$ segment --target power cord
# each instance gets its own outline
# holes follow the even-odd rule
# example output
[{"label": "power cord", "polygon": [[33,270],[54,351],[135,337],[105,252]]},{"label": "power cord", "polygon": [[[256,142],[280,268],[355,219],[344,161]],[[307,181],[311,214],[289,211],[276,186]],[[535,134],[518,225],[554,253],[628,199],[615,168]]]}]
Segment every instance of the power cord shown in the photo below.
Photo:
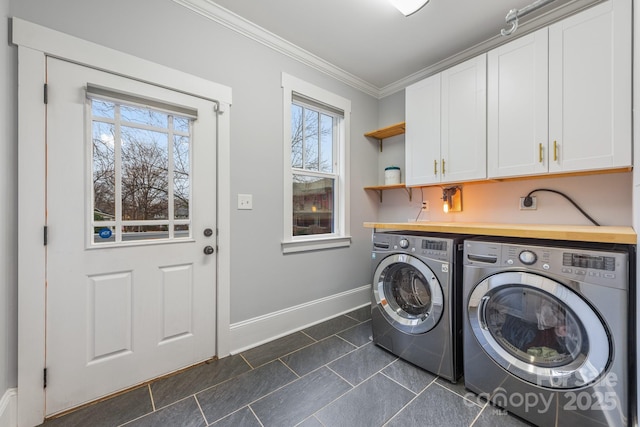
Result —
[{"label": "power cord", "polygon": [[422,212],[422,206],[424,202],[424,200],[423,187],[420,187],[421,195],[422,204],[421,205],[419,209],[418,214],[416,217],[415,222],[417,222]]},{"label": "power cord", "polygon": [[528,207],[532,206],[533,202],[531,195],[536,192],[545,191],[557,194],[562,196],[572,204],[573,204],[576,209],[580,212],[596,226],[600,226],[601,225],[591,217],[575,202],[569,197],[563,193],[559,191],[551,189],[539,188],[541,189],[536,189],[529,192],[529,194],[525,197],[523,202],[524,206]]}]

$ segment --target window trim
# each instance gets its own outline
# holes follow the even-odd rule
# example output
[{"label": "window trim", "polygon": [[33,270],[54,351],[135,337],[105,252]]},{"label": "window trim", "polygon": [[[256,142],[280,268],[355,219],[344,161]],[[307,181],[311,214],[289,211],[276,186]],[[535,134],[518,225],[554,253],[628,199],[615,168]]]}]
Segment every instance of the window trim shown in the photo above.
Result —
[{"label": "window trim", "polygon": [[[282,72],[283,104],[283,170],[284,174],[283,183],[283,239],[281,243],[283,253],[291,253],[351,246],[350,230],[349,177],[350,129],[351,101],[319,87]],[[344,115],[340,125],[340,132],[342,139],[338,144],[336,156],[338,160],[337,170],[336,209],[334,213],[336,220],[336,233],[301,236],[293,236],[293,200],[292,175],[296,169],[291,167],[291,105],[294,93],[299,97],[306,98],[342,111]]]}]

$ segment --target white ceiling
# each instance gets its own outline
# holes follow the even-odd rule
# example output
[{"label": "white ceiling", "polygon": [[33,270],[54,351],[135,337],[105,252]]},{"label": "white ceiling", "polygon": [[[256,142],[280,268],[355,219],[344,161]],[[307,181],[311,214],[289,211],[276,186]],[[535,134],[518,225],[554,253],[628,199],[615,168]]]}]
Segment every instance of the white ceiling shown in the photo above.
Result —
[{"label": "white ceiling", "polygon": [[521,9],[535,0],[432,0],[416,14],[405,17],[386,0],[173,0],[219,21],[236,21],[232,28],[242,27],[242,32],[250,33],[269,45],[279,45],[281,50],[298,50],[296,57],[308,62],[321,63],[318,67],[338,75],[377,96],[383,96],[461,59],[507,41],[542,25],[602,0],[558,0],[520,19],[520,28],[513,36],[505,37],[499,35],[501,29],[511,27],[505,24],[505,17],[510,9]]}]

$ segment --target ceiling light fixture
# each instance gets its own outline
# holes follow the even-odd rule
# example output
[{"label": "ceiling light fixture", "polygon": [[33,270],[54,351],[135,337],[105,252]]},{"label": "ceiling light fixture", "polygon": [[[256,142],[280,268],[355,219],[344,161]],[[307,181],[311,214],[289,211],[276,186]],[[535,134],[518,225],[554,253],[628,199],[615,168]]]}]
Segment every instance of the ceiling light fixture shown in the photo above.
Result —
[{"label": "ceiling light fixture", "polygon": [[429,3],[430,0],[389,0],[392,5],[402,13],[406,16],[411,15],[419,10],[424,6]]}]

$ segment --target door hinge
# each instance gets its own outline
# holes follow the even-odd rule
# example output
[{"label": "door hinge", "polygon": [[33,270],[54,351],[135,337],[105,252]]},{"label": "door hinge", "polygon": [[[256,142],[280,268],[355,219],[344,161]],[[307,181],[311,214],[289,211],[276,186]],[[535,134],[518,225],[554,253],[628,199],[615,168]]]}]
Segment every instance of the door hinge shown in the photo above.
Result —
[{"label": "door hinge", "polygon": [[47,386],[47,368],[44,368],[43,375],[43,387],[46,388]]},{"label": "door hinge", "polygon": [[48,226],[45,225],[43,231],[43,240],[44,246],[47,246],[48,240]]},{"label": "door hinge", "polygon": [[46,83],[44,83],[44,104],[48,104],[48,84]]}]

